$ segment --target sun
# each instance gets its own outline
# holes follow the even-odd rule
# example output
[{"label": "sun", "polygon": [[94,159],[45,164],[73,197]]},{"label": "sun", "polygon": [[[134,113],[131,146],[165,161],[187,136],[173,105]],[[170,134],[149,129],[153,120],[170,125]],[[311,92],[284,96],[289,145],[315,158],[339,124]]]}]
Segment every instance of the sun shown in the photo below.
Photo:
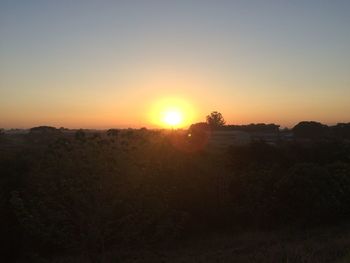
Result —
[{"label": "sun", "polygon": [[164,123],[170,126],[176,126],[180,125],[183,121],[183,113],[178,110],[170,110],[165,112],[164,111],[164,116],[163,121]]},{"label": "sun", "polygon": [[149,116],[151,123],[157,127],[177,129],[186,128],[193,123],[195,116],[195,112],[191,104],[187,100],[174,97],[169,98],[157,98],[153,104],[150,108]]}]

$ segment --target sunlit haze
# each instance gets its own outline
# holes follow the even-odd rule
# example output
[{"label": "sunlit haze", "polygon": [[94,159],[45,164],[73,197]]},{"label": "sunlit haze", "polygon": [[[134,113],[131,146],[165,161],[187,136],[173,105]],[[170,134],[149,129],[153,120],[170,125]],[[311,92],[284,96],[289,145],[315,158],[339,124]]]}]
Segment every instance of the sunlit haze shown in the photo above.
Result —
[{"label": "sunlit haze", "polygon": [[27,128],[39,125],[75,128],[145,127],[156,128],[187,127],[194,122],[205,121],[205,116],[215,110],[221,112],[228,124],[242,124],[263,122],[291,126],[302,120],[315,120],[330,124],[350,121],[350,1],[339,0],[329,1],[225,1],[198,1],[190,0],[167,1],[0,1],[0,128]]}]

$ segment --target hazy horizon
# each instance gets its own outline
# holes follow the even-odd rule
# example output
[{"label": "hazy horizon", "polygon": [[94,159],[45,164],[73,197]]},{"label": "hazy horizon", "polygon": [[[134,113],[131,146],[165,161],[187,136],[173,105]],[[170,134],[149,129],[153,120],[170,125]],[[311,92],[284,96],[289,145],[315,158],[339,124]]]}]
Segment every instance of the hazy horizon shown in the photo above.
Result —
[{"label": "hazy horizon", "polygon": [[112,127],[166,127],[160,120],[160,112],[167,107],[179,108],[182,112],[180,127],[188,127],[190,123],[204,121],[206,115],[215,110],[221,112],[228,124],[275,123],[285,127],[291,127],[302,120],[313,120],[328,124],[350,121],[350,1],[226,1],[216,1],[35,1],[0,1],[0,128],[28,128],[40,125],[50,125],[58,127],[102,129]]},{"label": "hazy horizon", "polygon": [[[74,130],[80,129],[93,130],[97,130],[120,129],[139,129],[144,128],[153,130],[162,129],[172,129],[171,127],[152,125],[136,126],[138,125],[121,125],[93,127],[89,126],[63,126],[58,124],[46,123],[38,123],[38,124],[31,126],[4,127],[0,127],[7,130],[17,130],[15,129],[24,130],[28,130],[35,127],[46,126],[54,127],[58,129],[62,128]],[[341,122],[327,123],[321,122],[317,120],[301,120],[288,126],[285,126],[275,122],[265,122],[243,123],[226,123],[225,125],[240,125],[263,124],[273,124],[280,125],[280,130],[285,128],[292,129],[296,125],[301,122],[307,122],[312,121],[319,122],[326,125],[331,126],[336,125],[340,123],[348,123],[350,122],[340,121]],[[182,126],[175,129],[188,129],[190,126]],[[205,120],[200,120],[197,122],[205,122]]]}]

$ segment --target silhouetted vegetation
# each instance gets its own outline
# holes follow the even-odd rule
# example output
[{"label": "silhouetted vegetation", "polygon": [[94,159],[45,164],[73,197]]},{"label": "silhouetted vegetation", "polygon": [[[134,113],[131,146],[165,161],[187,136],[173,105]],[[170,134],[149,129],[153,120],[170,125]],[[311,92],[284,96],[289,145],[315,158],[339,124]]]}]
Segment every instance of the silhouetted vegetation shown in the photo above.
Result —
[{"label": "silhouetted vegetation", "polygon": [[318,122],[311,121],[307,122],[308,121],[304,121],[299,123],[293,128],[293,132],[294,134],[297,138],[312,139],[319,139],[323,137],[326,137],[329,133],[329,127]]},{"label": "silhouetted vegetation", "polygon": [[279,125],[273,124],[257,123],[259,124],[240,125],[227,125],[223,128],[231,130],[236,130],[248,132],[259,132],[274,133],[278,133],[279,131]]},{"label": "silhouetted vegetation", "polygon": [[119,130],[117,129],[110,129],[107,131],[107,135],[111,137],[117,138],[119,133]]},{"label": "silhouetted vegetation", "polygon": [[[113,129],[100,133],[79,130],[75,132],[62,131],[45,127],[32,129],[28,135],[0,135],[7,138],[0,149],[1,179],[0,215],[1,239],[3,245],[5,261],[38,262],[53,261],[57,258],[78,255],[86,262],[107,262],[107,256],[113,251],[109,262],[115,262],[111,258],[116,258],[121,250],[180,243],[187,239],[223,230],[227,233],[238,233],[238,229],[263,230],[285,227],[301,229],[347,222],[350,218],[350,146],[345,140],[299,141],[281,141],[273,145],[259,141],[243,146],[232,146],[222,152],[214,153],[205,149],[206,139],[201,137],[208,129],[207,124],[200,123],[190,126],[190,136],[185,131],[120,130]],[[292,130],[302,138],[312,138],[310,130],[322,133],[330,129],[341,138],[347,138],[349,125],[341,124],[327,129],[322,125],[311,123],[302,123]],[[258,124],[241,127],[246,130],[274,130],[279,126]],[[40,140],[32,138],[38,131]]]},{"label": "silhouetted vegetation", "polygon": [[339,123],[336,125],[331,127],[331,129],[335,137],[338,138],[343,139],[350,140],[350,123]]},{"label": "silhouetted vegetation", "polygon": [[226,122],[225,121],[221,113],[216,111],[213,111],[211,114],[206,117],[207,122],[209,126],[213,129],[219,128],[224,126]]}]

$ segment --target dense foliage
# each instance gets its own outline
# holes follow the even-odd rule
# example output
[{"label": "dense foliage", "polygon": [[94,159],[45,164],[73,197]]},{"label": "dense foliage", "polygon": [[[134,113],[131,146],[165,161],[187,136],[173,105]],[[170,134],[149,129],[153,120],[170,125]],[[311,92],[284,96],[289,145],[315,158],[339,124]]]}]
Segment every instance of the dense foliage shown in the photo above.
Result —
[{"label": "dense foliage", "polygon": [[202,147],[194,147],[197,139],[180,132],[159,132],[142,130],[110,130],[106,133],[88,133],[80,129],[75,134],[51,132],[24,135],[2,136],[0,159],[1,174],[0,181],[1,192],[0,203],[1,237],[7,259],[38,262],[38,258],[49,258],[64,254],[84,254],[93,261],[106,251],[116,248],[138,246],[170,242],[201,232],[225,228],[232,230],[239,227],[269,228],[283,225],[304,226],[337,222],[348,219],[350,215],[350,146],[345,143],[326,141],[301,143],[291,142],[272,145],[256,142],[246,146],[232,147],[225,152],[213,153]]}]

